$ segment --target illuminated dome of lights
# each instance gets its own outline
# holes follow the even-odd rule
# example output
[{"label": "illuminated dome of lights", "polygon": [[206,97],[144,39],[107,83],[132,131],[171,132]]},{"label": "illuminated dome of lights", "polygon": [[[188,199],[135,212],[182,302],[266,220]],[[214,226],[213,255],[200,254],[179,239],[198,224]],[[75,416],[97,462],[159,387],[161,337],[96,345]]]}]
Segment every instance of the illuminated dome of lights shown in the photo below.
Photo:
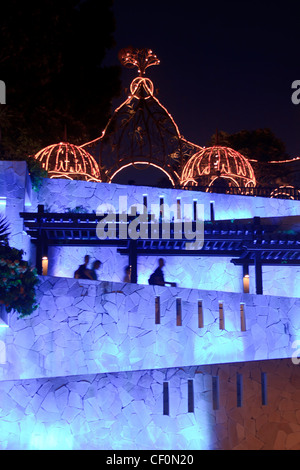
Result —
[{"label": "illuminated dome of lights", "polygon": [[256,180],[253,169],[247,158],[231,148],[219,146],[211,146],[213,147],[204,148],[197,152],[189,159],[184,168],[182,173],[181,184],[184,186],[206,186],[207,190],[218,185],[232,187],[252,187],[256,186]]},{"label": "illuminated dome of lights", "polygon": [[297,192],[300,196],[300,191],[295,188],[294,186],[288,185],[282,185],[271,192],[270,197],[272,198],[291,199],[293,200],[297,194]]},{"label": "illuminated dome of lights", "polygon": [[100,176],[100,171],[97,163],[93,156],[83,149],[70,143],[60,142],[60,143],[48,146],[37,153],[34,158],[40,162],[43,169],[45,169],[48,173],[49,178],[66,178],[72,180],[101,181]]}]

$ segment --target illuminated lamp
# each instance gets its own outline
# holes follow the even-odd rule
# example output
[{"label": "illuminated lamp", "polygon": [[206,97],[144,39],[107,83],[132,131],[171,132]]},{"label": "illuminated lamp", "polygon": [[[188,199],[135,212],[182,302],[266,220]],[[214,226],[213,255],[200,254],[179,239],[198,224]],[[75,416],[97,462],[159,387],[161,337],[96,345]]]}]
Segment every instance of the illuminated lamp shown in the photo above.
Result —
[{"label": "illuminated lamp", "polygon": [[218,146],[211,146],[213,147],[204,148],[194,154],[187,162],[182,172],[181,181],[181,186],[207,186],[208,190],[213,189],[214,185],[224,178],[229,187],[244,187],[248,188],[256,186],[256,178],[252,167],[248,159],[238,152],[228,147]]},{"label": "illuminated lamp", "polygon": [[250,282],[249,274],[245,274],[243,278],[243,291],[244,293],[248,293],[250,292],[249,287],[250,289],[249,280]]},{"label": "illuminated lamp", "polygon": [[49,178],[66,178],[72,180],[101,181],[99,167],[95,159],[86,150],[72,144],[64,142],[60,142],[60,143],[49,146],[41,150],[33,157],[41,163],[42,168],[48,172]]},{"label": "illuminated lamp", "polygon": [[48,272],[48,257],[43,257],[42,260],[42,274],[43,276],[47,276]]}]

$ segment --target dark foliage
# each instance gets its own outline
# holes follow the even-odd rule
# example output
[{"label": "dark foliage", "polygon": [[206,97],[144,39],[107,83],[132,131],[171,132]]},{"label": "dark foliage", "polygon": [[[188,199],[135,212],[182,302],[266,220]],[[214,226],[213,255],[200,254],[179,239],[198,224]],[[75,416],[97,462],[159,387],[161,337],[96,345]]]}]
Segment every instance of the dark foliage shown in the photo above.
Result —
[{"label": "dark foliage", "polygon": [[99,136],[109,116],[112,98],[120,93],[120,67],[103,67],[102,63],[108,49],[113,46],[114,18],[111,10],[112,0],[63,0],[45,0],[41,2],[10,0],[1,6],[0,27],[0,77],[6,84],[7,104],[0,107],[1,148],[2,154],[22,156],[30,154],[50,144],[63,140],[66,128],[68,140],[78,144]]},{"label": "dark foliage", "polygon": [[266,128],[265,129],[249,130],[243,130],[234,134],[229,134],[223,131],[220,132],[213,135],[207,144],[207,146],[214,145],[222,145],[230,147],[239,152],[246,157],[263,162],[283,160],[290,158],[286,152],[285,145],[279,138],[278,139],[270,129]]}]

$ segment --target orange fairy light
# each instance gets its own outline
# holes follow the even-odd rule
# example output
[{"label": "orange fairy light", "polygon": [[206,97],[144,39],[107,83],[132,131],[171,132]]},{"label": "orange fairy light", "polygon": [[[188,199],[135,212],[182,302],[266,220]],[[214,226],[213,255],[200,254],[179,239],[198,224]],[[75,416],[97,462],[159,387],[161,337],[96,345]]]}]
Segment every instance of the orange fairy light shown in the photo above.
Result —
[{"label": "orange fairy light", "polygon": [[229,186],[244,187],[256,187],[256,178],[252,167],[247,158],[231,148],[219,146],[212,147],[204,148],[197,152],[189,159],[184,168],[182,173],[181,182],[182,186],[197,185],[201,185],[209,187],[213,186],[219,179],[224,179]]},{"label": "orange fairy light", "polygon": [[145,170],[149,165],[160,170],[167,176],[173,187],[179,184],[181,171],[186,160],[201,147],[189,142],[181,136],[177,125],[169,112],[154,95],[154,86],[152,81],[144,75],[149,66],[158,65],[160,61],[151,49],[135,49],[131,47],[120,50],[119,59],[124,66],[130,68],[136,67],[139,75],[132,80],[128,97],[113,113],[100,137],[81,146],[81,148],[94,148],[99,144],[97,151],[99,155],[100,167],[105,169],[105,182],[113,182],[113,178],[123,170],[131,165],[139,170]]},{"label": "orange fairy light", "polygon": [[71,180],[78,179],[89,181],[101,181],[99,168],[95,159],[85,150],[72,144],[64,142],[57,143],[59,144],[50,145],[40,151],[33,157],[41,163],[43,169],[47,171],[50,178],[66,178]]},{"label": "orange fairy light", "polygon": [[294,196],[297,192],[300,196],[300,191],[295,188],[294,186],[288,185],[284,185],[280,186],[271,192],[270,197],[273,198],[284,198],[294,200]]},{"label": "orange fairy light", "polygon": [[[109,183],[110,182],[112,182],[113,178],[121,171],[126,168],[127,168],[132,165],[147,165],[147,163],[138,161],[134,161],[133,163],[129,163],[124,165],[114,172],[115,173],[111,175]],[[168,172],[161,167],[153,163],[150,163],[149,166],[152,166],[162,171],[167,176],[171,183],[174,188],[175,186],[175,182],[174,180]],[[176,174],[177,178],[179,178],[179,176],[180,175]]]},{"label": "orange fairy light", "polygon": [[138,71],[140,76],[144,76],[147,68],[153,65],[159,65],[160,61],[151,49],[136,49],[130,46],[123,49],[119,52],[119,59],[122,65],[129,68],[138,67]]}]

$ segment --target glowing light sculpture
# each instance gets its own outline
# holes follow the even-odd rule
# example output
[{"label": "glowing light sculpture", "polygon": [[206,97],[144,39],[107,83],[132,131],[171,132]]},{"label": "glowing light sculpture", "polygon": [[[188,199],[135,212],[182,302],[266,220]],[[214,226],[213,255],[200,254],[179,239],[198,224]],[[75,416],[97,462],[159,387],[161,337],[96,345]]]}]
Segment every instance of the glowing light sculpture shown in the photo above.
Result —
[{"label": "glowing light sculpture", "polygon": [[247,158],[238,152],[230,148],[221,146],[215,146],[204,148],[194,154],[187,162],[182,172],[181,183],[184,187],[189,186],[206,186],[209,192],[216,184],[225,185],[238,188],[242,187],[249,188],[256,186],[256,178],[252,167]]},{"label": "glowing light sculpture", "polygon": [[270,197],[273,198],[289,199],[293,200],[295,199],[294,194],[298,193],[300,196],[300,191],[295,188],[294,186],[288,185],[283,185],[275,189],[271,192]]},{"label": "glowing light sculpture", "polygon": [[101,181],[99,167],[93,156],[83,149],[70,143],[64,142],[60,142],[60,143],[48,146],[37,153],[34,157],[37,160],[42,164],[42,168],[48,172],[49,178],[66,178],[72,180]]},{"label": "glowing light sculpture", "polygon": [[131,46],[121,49],[118,56],[122,65],[128,68],[138,67],[138,71],[140,76],[144,76],[147,68],[153,65],[159,65],[160,61],[151,49],[136,49]]},{"label": "glowing light sculpture", "polygon": [[145,76],[146,69],[151,66],[160,64],[159,58],[149,49],[135,49],[130,47],[120,50],[119,59],[124,66],[130,68],[137,67],[139,75],[131,82],[129,95],[125,102],[116,109],[100,137],[81,146],[81,148],[88,148],[91,153],[99,155],[100,166],[106,169],[103,175],[106,182],[111,182],[116,175],[131,165],[138,170],[142,170],[152,166],[162,171],[162,177],[166,175],[172,187],[179,183],[180,175],[184,164],[191,155],[201,148],[189,142],[182,137],[176,124],[171,115],[155,96],[154,86],[151,80]]}]

